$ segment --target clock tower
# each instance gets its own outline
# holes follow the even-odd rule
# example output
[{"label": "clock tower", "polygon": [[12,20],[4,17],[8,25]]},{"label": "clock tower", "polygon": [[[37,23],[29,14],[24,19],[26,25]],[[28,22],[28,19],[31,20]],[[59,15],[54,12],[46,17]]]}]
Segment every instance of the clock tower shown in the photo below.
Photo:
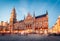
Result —
[{"label": "clock tower", "polygon": [[16,23],[16,12],[14,7],[11,13],[10,20],[10,25],[14,25],[12,24]]}]

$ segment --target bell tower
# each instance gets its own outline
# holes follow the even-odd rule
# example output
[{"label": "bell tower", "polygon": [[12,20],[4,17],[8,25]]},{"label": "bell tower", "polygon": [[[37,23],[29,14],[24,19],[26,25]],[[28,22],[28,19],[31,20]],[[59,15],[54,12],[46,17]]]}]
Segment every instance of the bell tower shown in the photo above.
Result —
[{"label": "bell tower", "polygon": [[14,25],[12,24],[16,23],[16,12],[14,7],[11,13],[10,20],[10,25]]}]

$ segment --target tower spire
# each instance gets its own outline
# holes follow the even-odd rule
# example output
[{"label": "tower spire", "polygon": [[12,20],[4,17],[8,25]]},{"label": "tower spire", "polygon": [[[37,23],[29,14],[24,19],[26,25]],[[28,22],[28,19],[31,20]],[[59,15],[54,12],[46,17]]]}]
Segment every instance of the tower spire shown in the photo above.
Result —
[{"label": "tower spire", "polygon": [[48,11],[46,9],[46,13],[48,16]]},{"label": "tower spire", "polygon": [[35,10],[33,13],[33,17],[35,17]]},{"label": "tower spire", "polygon": [[13,8],[11,13],[10,20],[10,24],[14,24],[16,21],[16,13],[15,8]]},{"label": "tower spire", "polygon": [[29,11],[27,17],[32,17]]},{"label": "tower spire", "polygon": [[25,19],[25,14],[24,16],[24,21]]}]

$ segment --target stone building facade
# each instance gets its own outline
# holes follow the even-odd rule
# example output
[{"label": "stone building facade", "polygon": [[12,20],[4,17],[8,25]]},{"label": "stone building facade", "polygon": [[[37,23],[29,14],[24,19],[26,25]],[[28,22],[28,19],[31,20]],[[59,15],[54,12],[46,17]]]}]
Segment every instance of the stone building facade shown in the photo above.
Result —
[{"label": "stone building facade", "polygon": [[45,30],[47,33],[48,27],[48,12],[46,10],[46,14],[41,15],[37,16],[35,16],[35,12],[33,16],[32,15],[31,16],[29,12],[25,18],[24,16],[24,20],[18,21],[16,19],[16,14],[15,7],[12,11],[10,18],[10,21],[9,25],[10,29],[15,30],[28,30],[26,29],[36,30],[34,31],[39,30],[40,32],[40,30],[44,32]]},{"label": "stone building facade", "polygon": [[48,31],[48,12],[46,10],[46,13],[42,15],[37,16],[36,17],[34,12],[33,16],[29,14],[31,13],[28,13],[26,17],[23,18],[25,19],[18,21],[17,22],[16,15],[16,11],[14,7],[11,13],[10,20],[9,24],[8,22],[7,25],[5,28],[6,31],[11,31],[11,32],[15,31],[26,30],[30,29],[36,31],[37,33],[37,31],[41,33],[44,32],[42,33],[47,33]]},{"label": "stone building facade", "polygon": [[52,33],[60,34],[60,16],[59,16],[56,22],[52,27],[49,32]]}]

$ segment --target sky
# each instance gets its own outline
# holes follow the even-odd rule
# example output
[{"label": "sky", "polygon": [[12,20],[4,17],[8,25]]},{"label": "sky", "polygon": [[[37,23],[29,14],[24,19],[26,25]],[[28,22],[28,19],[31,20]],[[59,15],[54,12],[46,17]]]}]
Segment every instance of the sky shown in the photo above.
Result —
[{"label": "sky", "polygon": [[15,7],[17,16],[17,20],[20,21],[18,20],[23,20],[25,15],[26,17],[29,11],[32,16],[33,16],[34,11],[35,12],[35,16],[37,16],[42,15],[46,13],[46,9],[48,12],[48,18],[49,22],[48,20],[49,25],[49,29],[50,28],[55,24],[57,19],[60,14],[60,0],[0,0],[0,23],[2,21],[7,22],[8,21],[9,23],[10,16],[13,8]]}]

